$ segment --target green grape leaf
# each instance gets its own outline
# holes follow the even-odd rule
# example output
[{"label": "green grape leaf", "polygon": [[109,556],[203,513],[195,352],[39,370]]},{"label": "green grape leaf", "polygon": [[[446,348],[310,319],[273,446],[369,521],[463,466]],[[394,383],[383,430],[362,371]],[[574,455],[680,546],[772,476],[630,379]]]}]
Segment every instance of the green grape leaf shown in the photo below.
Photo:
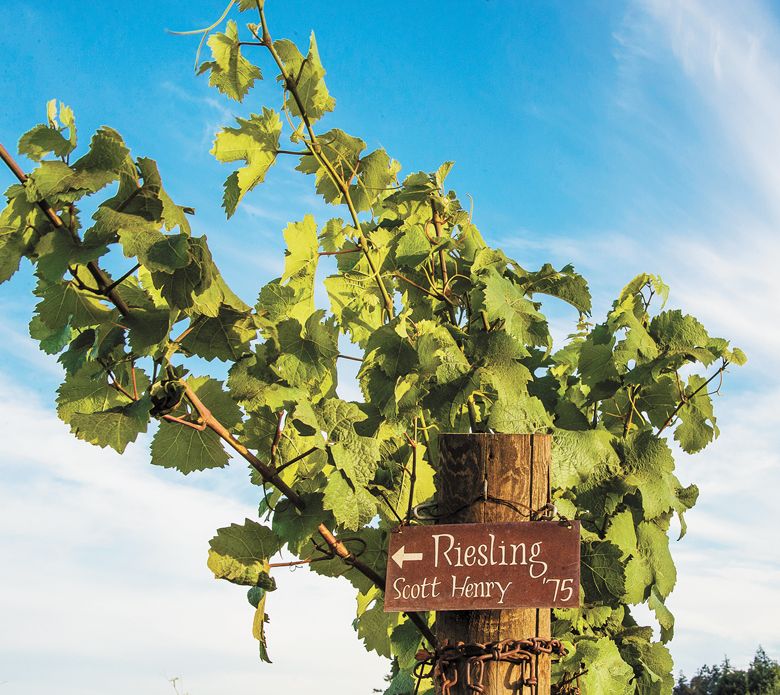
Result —
[{"label": "green grape leaf", "polygon": [[654,317],[650,324],[649,333],[659,345],[671,352],[686,352],[696,348],[704,347],[708,344],[709,336],[700,322],[690,315],[685,315],[679,310],[667,310]]},{"label": "green grape leaf", "polygon": [[75,413],[70,417],[70,429],[75,436],[92,444],[102,447],[110,447],[121,454],[129,443],[134,442],[139,434],[145,432],[150,418],[149,414],[151,403],[147,396],[127,405],[117,406],[97,412]]},{"label": "green grape leaf", "polygon": [[72,328],[81,328],[98,325],[104,322],[111,320],[116,316],[116,312],[103,304],[98,297],[79,289],[71,282],[61,282],[40,286],[36,290],[36,294],[42,299],[36,306],[36,311],[42,323],[51,328],[58,328],[69,323]]},{"label": "green grape leaf", "polygon": [[372,479],[376,470],[376,465],[380,457],[379,442],[373,438],[355,436],[337,442],[330,446],[330,452],[335,466],[352,482],[355,487],[365,487]]},{"label": "green grape leaf", "polygon": [[638,545],[641,555],[653,574],[653,581],[661,598],[665,598],[670,594],[676,582],[676,569],[669,548],[669,540],[665,531],[653,522],[640,522],[637,528]]},{"label": "green grape leaf", "polygon": [[671,376],[663,376],[650,384],[642,386],[637,399],[637,409],[641,412],[646,413],[651,424],[658,429],[664,426],[672,415],[679,402],[679,394],[675,379]]},{"label": "green grape leaf", "polygon": [[633,296],[638,298],[642,298],[642,291],[646,289],[651,290],[653,294],[658,296],[662,303],[662,307],[666,304],[669,294],[669,287],[661,280],[660,276],[656,276],[645,273],[638,275],[629,282],[622,290],[617,301],[619,303],[623,302],[627,297]]},{"label": "green grape leaf", "polygon": [[393,185],[396,181],[397,175],[400,170],[400,164],[389,157],[385,150],[378,149],[361,158],[357,167],[355,180],[350,186],[350,197],[357,212],[369,211],[377,200],[383,199],[393,191]]},{"label": "green grape leaf", "polygon": [[674,431],[674,438],[687,453],[695,453],[703,449],[718,436],[719,432],[714,414],[711,397],[706,390],[706,378],[694,374],[689,377],[685,391],[687,400],[686,404],[677,412],[679,422]]},{"label": "green grape leaf", "polygon": [[225,127],[217,135],[211,153],[219,162],[245,161],[245,165],[232,173],[225,182],[223,204],[228,218],[233,215],[239,202],[247,192],[263,181],[268,170],[275,163],[281,132],[281,120],[275,111],[264,107],[261,115],[253,114],[247,119],[237,117],[238,127]]},{"label": "green grape leaf", "polygon": [[666,605],[657,588],[654,586],[651,590],[648,602],[648,606],[654,613],[661,629],[661,641],[665,643],[671,640],[674,635],[674,627],[675,621],[674,616]]},{"label": "green grape leaf", "polygon": [[[288,79],[292,84],[285,84],[287,91],[285,106],[293,116],[299,117],[305,114],[311,122],[315,122],[326,113],[334,109],[335,99],[330,96],[324,81],[325,71],[321,63],[314,33],[311,32],[309,51],[305,59],[294,43],[286,39],[274,41],[274,48],[281,59]],[[303,114],[292,92],[293,85],[301,101]],[[278,81],[285,81],[280,74]]]},{"label": "green grape leaf", "polygon": [[595,344],[589,340],[581,345],[578,367],[583,383],[591,388],[595,388],[604,383],[616,379],[618,375],[613,356],[612,347],[608,344]]},{"label": "green grape leaf", "polygon": [[327,526],[332,520],[330,514],[323,509],[322,493],[303,493],[301,498],[305,506],[303,511],[298,510],[289,500],[283,499],[277,504],[272,521],[272,527],[279,537],[284,540],[291,551],[296,554],[302,554],[307,548],[311,549],[311,539],[316,537],[318,527],[324,522]]},{"label": "green grape leaf", "polygon": [[575,272],[572,265],[567,265],[559,271],[555,270],[548,262],[539,271],[527,273],[522,280],[526,294],[540,293],[549,295],[567,302],[583,314],[589,315],[592,307],[590,292],[586,281],[582,276]]},{"label": "green grape leaf", "polygon": [[248,411],[253,411],[267,406],[275,412],[287,407],[290,403],[305,400],[306,396],[305,392],[299,389],[294,389],[278,383],[278,379],[268,366],[268,362],[276,357],[275,347],[268,343],[256,344],[254,353],[244,356],[231,367],[228,379],[228,386],[232,395],[235,400],[244,404]]},{"label": "green grape leaf", "polygon": [[377,502],[367,489],[360,487],[354,487],[339,473],[329,478],[325,490],[323,501],[324,507],[332,512],[338,524],[348,530],[356,530],[372,520],[377,510]]},{"label": "green grape leaf", "polygon": [[[159,217],[162,221],[165,229],[170,231],[178,227],[182,233],[189,235],[191,230],[186,214],[194,214],[192,208],[180,206],[174,203],[163,187],[161,178],[156,161],[141,156],[137,160],[137,166],[143,180],[142,190],[148,190],[158,199],[162,209]],[[131,201],[124,199],[121,204],[123,210],[132,210],[137,212],[136,198],[137,194],[134,180],[129,195],[133,197]]]},{"label": "green grape leaf", "polygon": [[[51,153],[58,157],[65,157],[75,149],[77,142],[77,136],[74,117],[72,109],[60,102],[59,111],[59,119],[63,124],[58,123],[57,101],[53,99],[47,102],[47,125],[38,124],[20,138],[18,147],[19,153],[26,156],[35,161],[40,161],[47,155]],[[69,130],[67,139],[62,134],[62,130]]]},{"label": "green grape leaf", "polygon": [[553,614],[556,619],[563,622],[568,623],[567,630],[559,634],[565,634],[571,627],[580,634],[587,635],[594,634],[594,630],[604,627],[608,622],[613,613],[614,609],[608,606],[602,606],[586,607],[584,606],[580,608],[553,609]]},{"label": "green grape leaf", "polygon": [[134,308],[130,315],[122,318],[122,325],[127,329],[128,341],[133,352],[137,355],[154,355],[167,339],[172,325],[172,314],[168,309],[145,308]]},{"label": "green grape leaf", "polygon": [[295,318],[300,322],[304,321],[312,312],[314,307],[313,300],[313,292],[304,297],[292,287],[281,284],[281,280],[277,278],[268,283],[261,288],[256,306],[258,320],[261,330],[266,337],[275,336],[278,323],[287,318]]},{"label": "green grape leaf", "polygon": [[73,110],[62,102],[59,103],[59,119],[61,125],[57,123],[56,104],[56,100],[52,99],[47,104],[47,113],[49,125],[58,128],[61,132],[64,128],[68,130],[68,140],[72,148],[75,149],[77,144],[77,132],[75,122],[75,118]]},{"label": "green grape leaf", "polygon": [[623,660],[616,644],[608,636],[597,639],[585,638],[576,641],[576,650],[565,657],[560,663],[558,669],[571,673],[580,673],[582,663],[586,672],[578,678],[579,685],[584,693],[619,695],[634,695],[634,670]]},{"label": "green grape leaf", "polygon": [[643,383],[637,379],[637,374],[642,374],[648,367],[642,362],[655,359],[659,353],[658,346],[653,338],[647,330],[647,311],[645,301],[641,294],[629,294],[621,300],[614,303],[607,320],[607,326],[612,333],[616,333],[624,329],[624,338],[617,343],[614,350],[614,361],[621,373],[628,370],[631,362],[638,363],[638,368],[633,370],[628,379],[635,383]]},{"label": "green grape leaf", "polygon": [[280,540],[271,529],[247,518],[243,525],[234,524],[217,530],[217,534],[209,541],[208,566],[217,578],[224,579],[236,584],[255,586],[268,572],[269,558],[279,551],[282,545]]},{"label": "green grape leaf", "polygon": [[748,358],[744,352],[740,348],[736,347],[726,355],[730,362],[739,366],[746,364]]},{"label": "green grape leaf", "polygon": [[363,612],[354,622],[354,626],[367,651],[374,651],[380,655],[389,658],[393,655],[389,634],[396,620],[395,615],[384,612],[382,599],[378,599],[373,606]]},{"label": "green grape leaf", "polygon": [[634,436],[626,437],[623,443],[624,463],[624,479],[627,484],[635,487],[641,494],[643,511],[645,519],[653,519],[661,516],[672,510],[678,503],[677,492],[680,486],[679,482],[672,473],[674,469],[674,459],[666,441],[646,430]]},{"label": "green grape leaf", "polygon": [[435,379],[437,383],[447,383],[454,380],[468,372],[470,366],[468,361],[450,332],[445,326],[431,321],[422,321],[417,324],[417,336],[416,347],[419,369],[422,374]]},{"label": "green grape leaf", "polygon": [[349,402],[334,398],[327,398],[318,410],[318,417],[322,429],[328,433],[330,439],[336,441],[351,438],[355,431],[355,424],[366,420],[366,416],[361,410],[356,403]]},{"label": "green grape leaf", "polygon": [[524,345],[550,346],[550,339],[546,321],[533,302],[526,297],[522,287],[508,278],[491,269],[480,274],[480,280],[484,285],[481,301],[476,302],[480,309],[484,309],[486,318],[491,325],[499,320],[507,332]]},{"label": "green grape leaf", "polygon": [[393,655],[398,659],[399,668],[411,670],[416,666],[417,662],[415,656],[421,645],[422,638],[418,629],[411,621],[407,619],[393,628],[390,635],[392,650]]},{"label": "green grape leaf", "polygon": [[366,274],[357,272],[332,275],[323,280],[329,297],[331,310],[343,332],[349,334],[352,341],[361,346],[365,346],[372,334],[383,325],[383,300],[373,278]]},{"label": "green grape leaf", "polygon": [[667,648],[663,644],[653,643],[647,645],[642,651],[642,659],[640,663],[644,668],[641,675],[637,681],[637,695],[665,695],[675,687],[675,680],[673,675],[674,662]]},{"label": "green grape leaf", "polygon": [[197,471],[213,468],[223,468],[228,464],[229,458],[218,436],[211,429],[197,430],[181,424],[163,421],[153,439],[151,450],[151,464],[169,468],[175,468],[185,475]]},{"label": "green grape leaf", "polygon": [[395,262],[400,269],[406,268],[417,269],[427,260],[431,253],[432,247],[430,240],[425,234],[423,225],[413,225],[402,229],[402,233],[398,237],[395,255]]},{"label": "green grape leaf", "polygon": [[271,663],[267,650],[267,644],[265,632],[265,624],[269,619],[265,611],[265,605],[268,591],[272,591],[276,590],[276,584],[274,579],[270,577],[267,573],[262,572],[258,581],[258,586],[251,587],[248,591],[247,597],[250,604],[256,609],[254,614],[252,632],[254,638],[258,640],[259,652],[260,659],[265,662]]},{"label": "green grape leaf", "polygon": [[191,330],[180,343],[181,347],[188,352],[208,360],[218,359],[224,361],[235,361],[250,350],[250,342],[255,339],[257,332],[253,318],[249,313],[236,311],[230,307],[222,305],[216,317],[212,318],[199,317],[192,320],[190,326]]},{"label": "green grape leaf", "polygon": [[41,161],[47,154],[53,154],[58,157],[66,157],[73,149],[69,140],[64,137],[56,128],[41,124],[35,126],[21,137],[18,144],[19,153],[28,157],[34,161]]},{"label": "green grape leaf", "polygon": [[619,547],[608,541],[587,542],[582,545],[581,564],[581,582],[585,592],[586,602],[591,603],[604,603],[610,605],[619,604],[625,593],[625,564],[621,559],[622,553]]},{"label": "green grape leaf", "polygon": [[148,270],[171,273],[186,267],[190,262],[190,249],[189,236],[184,234],[165,235],[152,229],[141,228],[131,229],[119,229],[119,238],[126,256],[131,258],[136,257]]},{"label": "green grape leaf", "polygon": [[68,374],[74,374],[86,365],[88,359],[97,361],[104,360],[110,360],[115,357],[122,354],[121,349],[124,345],[124,331],[118,327],[107,324],[94,329],[87,329],[76,334],[65,352],[61,354],[58,360],[63,366]]},{"label": "green grape leaf", "polygon": [[52,355],[59,353],[71,339],[73,331],[68,323],[54,328],[48,326],[42,322],[39,315],[34,314],[29,325],[29,333],[32,338],[39,342],[40,349],[46,353]]},{"label": "green grape leaf", "polygon": [[109,182],[108,180],[104,181],[99,186],[100,179],[93,183],[88,177],[81,177],[66,162],[56,161],[43,161],[29,176],[25,184],[27,199],[31,202],[36,202],[51,198],[68,196],[68,201],[72,202],[85,195],[96,191]]},{"label": "green grape leaf", "polygon": [[283,321],[278,328],[279,349],[281,353],[272,366],[273,371],[293,387],[307,390],[313,395],[326,396],[334,389],[336,381],[336,369],[335,364],[338,353],[337,334],[332,323],[321,323],[324,312],[320,310],[311,315],[303,327],[294,318]]},{"label": "green grape leaf", "polygon": [[265,633],[265,624],[268,620],[268,616],[265,612],[265,601],[267,596],[264,592],[262,597],[258,602],[253,620],[252,632],[253,636],[258,642],[259,656],[261,661],[268,663],[272,663],[267,650],[267,641]]},{"label": "green grape leaf", "polygon": [[680,523],[680,532],[678,540],[682,539],[685,535],[687,531],[687,524],[685,519],[684,512],[690,509],[695,505],[699,495],[699,489],[694,483],[684,488],[681,486],[676,490],[677,502],[675,507]]},{"label": "green grape leaf", "polygon": [[80,370],[85,364],[89,353],[95,345],[96,333],[93,329],[88,329],[77,334],[70,343],[67,350],[61,354],[58,360],[63,366],[67,374],[74,374]]},{"label": "green grape leaf", "polygon": [[286,246],[284,271],[282,277],[262,287],[257,306],[261,326],[266,336],[276,336],[278,323],[287,318],[296,319],[303,325],[315,311],[314,294],[314,284],[319,257],[316,224],[312,215],[306,215],[301,222],[289,224],[284,231]]},{"label": "green grape leaf", "polygon": [[319,238],[323,251],[328,252],[341,251],[345,243],[350,236],[355,230],[344,225],[343,219],[339,218],[329,219],[323,227],[321,232]]},{"label": "green grape leaf", "polygon": [[[400,670],[390,679],[390,684],[385,690],[383,695],[409,695],[414,692],[416,686],[417,680],[410,671]],[[433,695],[434,691],[431,689],[427,691],[420,689],[420,695]]]},{"label": "green grape leaf", "polygon": [[115,175],[109,180],[116,180],[119,173],[127,167],[129,151],[119,133],[111,128],[104,126],[96,131],[90,142],[89,151],[73,164],[73,169],[79,172],[89,172],[93,173],[104,172],[107,176],[110,172]]},{"label": "green grape leaf", "polygon": [[227,22],[225,33],[215,32],[207,39],[207,44],[211,50],[213,60],[202,63],[198,71],[198,75],[210,70],[209,84],[230,98],[241,102],[256,80],[262,78],[260,69],[249,61],[242,55],[239,41],[237,23],[233,20]]},{"label": "green grape leaf", "polygon": [[21,259],[28,252],[28,244],[22,231],[6,222],[11,205],[9,205],[0,216],[0,284],[4,283],[12,277],[19,268]]},{"label": "green grape leaf", "polygon": [[52,282],[57,282],[61,279],[69,267],[86,264],[99,258],[109,251],[104,244],[97,242],[77,243],[75,239],[61,230],[52,230],[41,237],[35,247],[35,253],[38,257],[37,273],[40,278]]},{"label": "green grape leaf", "polygon": [[200,237],[184,237],[188,246],[189,264],[172,272],[164,271],[152,271],[150,275],[154,287],[172,308],[203,314],[212,318],[217,316],[221,305],[225,297],[224,283],[220,283],[220,279],[207,244],[206,236]]},{"label": "green grape leaf", "polygon": [[29,177],[25,184],[28,200],[35,202],[47,199],[51,202],[56,199],[62,202],[74,202],[85,195],[96,192],[108,184],[118,179],[121,171],[129,166],[129,152],[118,133],[107,127],[102,127],[96,132],[91,141],[89,151],[71,166],[61,161],[44,161]]},{"label": "green grape leaf", "polygon": [[85,368],[74,373],[68,374],[58,390],[57,405],[57,414],[64,423],[70,423],[72,416],[79,413],[91,413],[104,411],[127,405],[130,400],[116,389],[112,387],[104,369],[96,363],[90,362]]},{"label": "green grape leaf", "polygon": [[487,425],[492,431],[499,432],[515,433],[519,431],[526,432],[538,432],[547,431],[552,425],[552,419],[545,409],[543,404],[537,397],[519,395],[513,398],[499,399],[490,407]]},{"label": "green grape leaf", "polygon": [[317,266],[318,256],[318,245],[317,228],[313,215],[307,214],[301,222],[292,223],[287,226],[283,233],[286,246],[284,272],[281,279],[283,283],[300,277],[313,278]]},{"label": "green grape leaf", "polygon": [[134,189],[133,198],[127,197],[128,203],[119,210],[114,208],[111,201],[107,201],[100,205],[92,217],[96,223],[85,232],[85,240],[107,243],[112,243],[118,239],[122,245],[125,256],[129,258],[138,257],[143,261],[150,248],[156,243],[165,240],[164,236],[159,230],[161,226],[162,204],[156,193],[142,187]]},{"label": "green grape leaf", "polygon": [[[365,148],[365,142],[338,129],[333,129],[319,136],[318,139],[323,156],[329,161],[333,172],[342,183],[349,185],[358,167],[360,159],[360,154]],[[343,191],[333,179],[330,171],[321,163],[321,159],[311,154],[302,155],[296,170],[309,174],[315,174],[315,189],[328,203],[340,205],[343,201]]]},{"label": "green grape leaf", "polygon": [[600,429],[581,431],[571,431],[556,429],[553,436],[551,483],[554,488],[573,489],[578,490],[590,488],[616,475],[620,469],[620,461],[612,444],[614,436],[605,430]]},{"label": "green grape leaf", "polygon": [[[218,435],[208,428],[198,429],[179,423],[162,420],[152,441],[151,452],[151,464],[167,468],[174,468],[186,475],[192,472],[213,468],[222,468],[228,464],[229,458]],[[221,382],[207,377],[189,377],[186,383],[220,423],[230,430],[236,426],[242,419],[240,410],[229,394],[223,391]],[[180,418],[187,416],[185,405],[182,401],[170,414]]]},{"label": "green grape leaf", "polygon": [[626,566],[626,594],[624,598],[625,603],[630,604],[641,604],[647,600],[649,593],[649,589],[653,584],[653,574],[651,569],[645,561],[643,557],[639,553],[628,559]]},{"label": "green grape leaf", "polygon": [[604,538],[616,546],[621,550],[623,559],[627,559],[638,554],[636,529],[632,512],[626,509],[611,517]]}]

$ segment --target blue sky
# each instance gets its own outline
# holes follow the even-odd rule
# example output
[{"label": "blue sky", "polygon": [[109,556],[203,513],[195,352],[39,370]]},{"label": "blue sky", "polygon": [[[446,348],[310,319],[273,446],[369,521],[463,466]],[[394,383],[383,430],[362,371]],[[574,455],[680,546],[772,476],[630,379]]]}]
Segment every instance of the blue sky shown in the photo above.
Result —
[{"label": "blue sky", "polygon": [[[680,578],[670,603],[679,620],[672,649],[678,667],[689,671],[726,653],[744,665],[759,642],[779,657],[780,569],[775,511],[780,420],[774,401],[778,377],[780,222],[780,27],[775,6],[755,1],[677,0],[376,3],[267,0],[273,34],[304,42],[314,27],[337,109],[327,122],[385,148],[410,172],[456,161],[450,182],[464,200],[474,197],[474,219],[487,238],[527,265],[573,262],[591,280],[598,318],[626,281],[642,270],[661,274],[672,287],[671,303],[699,316],[713,333],[734,339],[752,358],[748,366],[729,374],[720,407],[722,436],[710,450],[694,457],[678,455],[679,476],[703,489],[699,504],[689,515],[689,535],[673,548]],[[52,412],[58,369],[26,336],[32,278],[27,269],[0,288],[0,552],[0,682],[13,693],[172,693],[168,678],[180,675],[189,694],[272,692],[326,678],[337,692],[363,694],[380,685],[385,663],[363,653],[350,628],[353,601],[349,589],[299,571],[282,577],[270,608],[272,667],[255,662],[249,611],[240,590],[213,581],[205,567],[205,546],[214,529],[253,513],[242,466],[186,479],[148,467],[143,444],[122,458],[73,440]],[[65,3],[4,2],[0,12],[0,85],[4,98],[0,141],[12,150],[19,135],[44,117],[45,101],[57,97],[74,107],[82,139],[102,123],[119,129],[136,154],[156,158],[172,197],[197,209],[196,230],[207,233],[217,261],[232,285],[248,301],[282,267],[281,228],[311,211],[323,222],[328,213],[306,181],[282,164],[228,223],[219,207],[226,170],[208,155],[213,133],[233,116],[278,100],[269,65],[265,82],[242,107],[225,102],[192,72],[196,41],[164,32],[208,25],[222,10],[214,2]],[[305,620],[327,649],[306,672],[295,665],[295,620]],[[553,328],[564,336],[575,316],[556,308]],[[336,675],[339,661],[355,663],[353,682],[343,684]]]}]

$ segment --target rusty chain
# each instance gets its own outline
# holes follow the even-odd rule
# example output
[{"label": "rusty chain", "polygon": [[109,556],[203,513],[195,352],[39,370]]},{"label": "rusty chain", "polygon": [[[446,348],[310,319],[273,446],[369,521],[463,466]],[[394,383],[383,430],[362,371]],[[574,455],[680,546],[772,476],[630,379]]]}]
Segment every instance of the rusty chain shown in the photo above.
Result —
[{"label": "rusty chain", "polygon": [[562,657],[567,653],[560,640],[532,637],[526,639],[516,640],[510,639],[487,643],[447,643],[433,652],[423,649],[416,653],[417,663],[414,670],[417,680],[416,693],[423,678],[432,678],[438,685],[442,695],[451,695],[453,687],[459,682],[460,667],[463,667],[466,688],[471,693],[477,694],[485,692],[484,678],[486,661],[506,662],[522,666],[522,672],[518,685],[537,686],[537,680],[531,671],[531,665],[539,655],[546,654]]}]

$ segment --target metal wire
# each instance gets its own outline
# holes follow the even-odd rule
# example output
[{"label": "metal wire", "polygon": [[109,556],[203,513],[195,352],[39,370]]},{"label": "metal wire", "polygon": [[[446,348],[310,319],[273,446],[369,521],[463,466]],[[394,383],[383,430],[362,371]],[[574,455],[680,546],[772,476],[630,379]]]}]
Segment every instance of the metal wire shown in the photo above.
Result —
[{"label": "metal wire", "polygon": [[416,505],[412,511],[414,518],[419,521],[441,521],[455,516],[461,512],[480,502],[490,503],[505,506],[511,509],[521,516],[529,516],[531,521],[551,521],[557,518],[563,524],[571,526],[570,520],[560,514],[554,504],[549,502],[535,510],[521,503],[487,494],[483,492],[470,501],[451,511],[444,513],[437,513],[426,511],[438,507],[437,503],[433,502]]}]

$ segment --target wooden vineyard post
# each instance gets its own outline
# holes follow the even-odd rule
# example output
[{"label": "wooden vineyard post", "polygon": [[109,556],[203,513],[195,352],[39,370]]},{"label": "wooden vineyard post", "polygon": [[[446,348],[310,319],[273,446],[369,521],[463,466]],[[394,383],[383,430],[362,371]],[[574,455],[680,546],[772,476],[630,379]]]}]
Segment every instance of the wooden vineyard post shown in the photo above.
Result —
[{"label": "wooden vineyard post", "polygon": [[[532,510],[538,510],[548,502],[551,453],[551,435],[539,435],[474,433],[470,434],[441,434],[439,440],[438,509],[445,523],[485,523],[529,521]],[[441,611],[436,615],[436,631],[439,642],[487,643],[507,639],[523,639],[531,637],[550,638],[551,610],[547,607],[504,610]],[[486,661],[483,674],[484,695],[550,695],[550,655],[543,654],[538,656],[526,667],[501,661]],[[450,691],[451,695],[474,695],[467,684],[465,668],[461,668],[457,683]],[[471,502],[486,492],[489,499],[509,501],[513,506],[494,501]],[[536,680],[536,685],[523,684],[523,680],[530,677]]]}]

